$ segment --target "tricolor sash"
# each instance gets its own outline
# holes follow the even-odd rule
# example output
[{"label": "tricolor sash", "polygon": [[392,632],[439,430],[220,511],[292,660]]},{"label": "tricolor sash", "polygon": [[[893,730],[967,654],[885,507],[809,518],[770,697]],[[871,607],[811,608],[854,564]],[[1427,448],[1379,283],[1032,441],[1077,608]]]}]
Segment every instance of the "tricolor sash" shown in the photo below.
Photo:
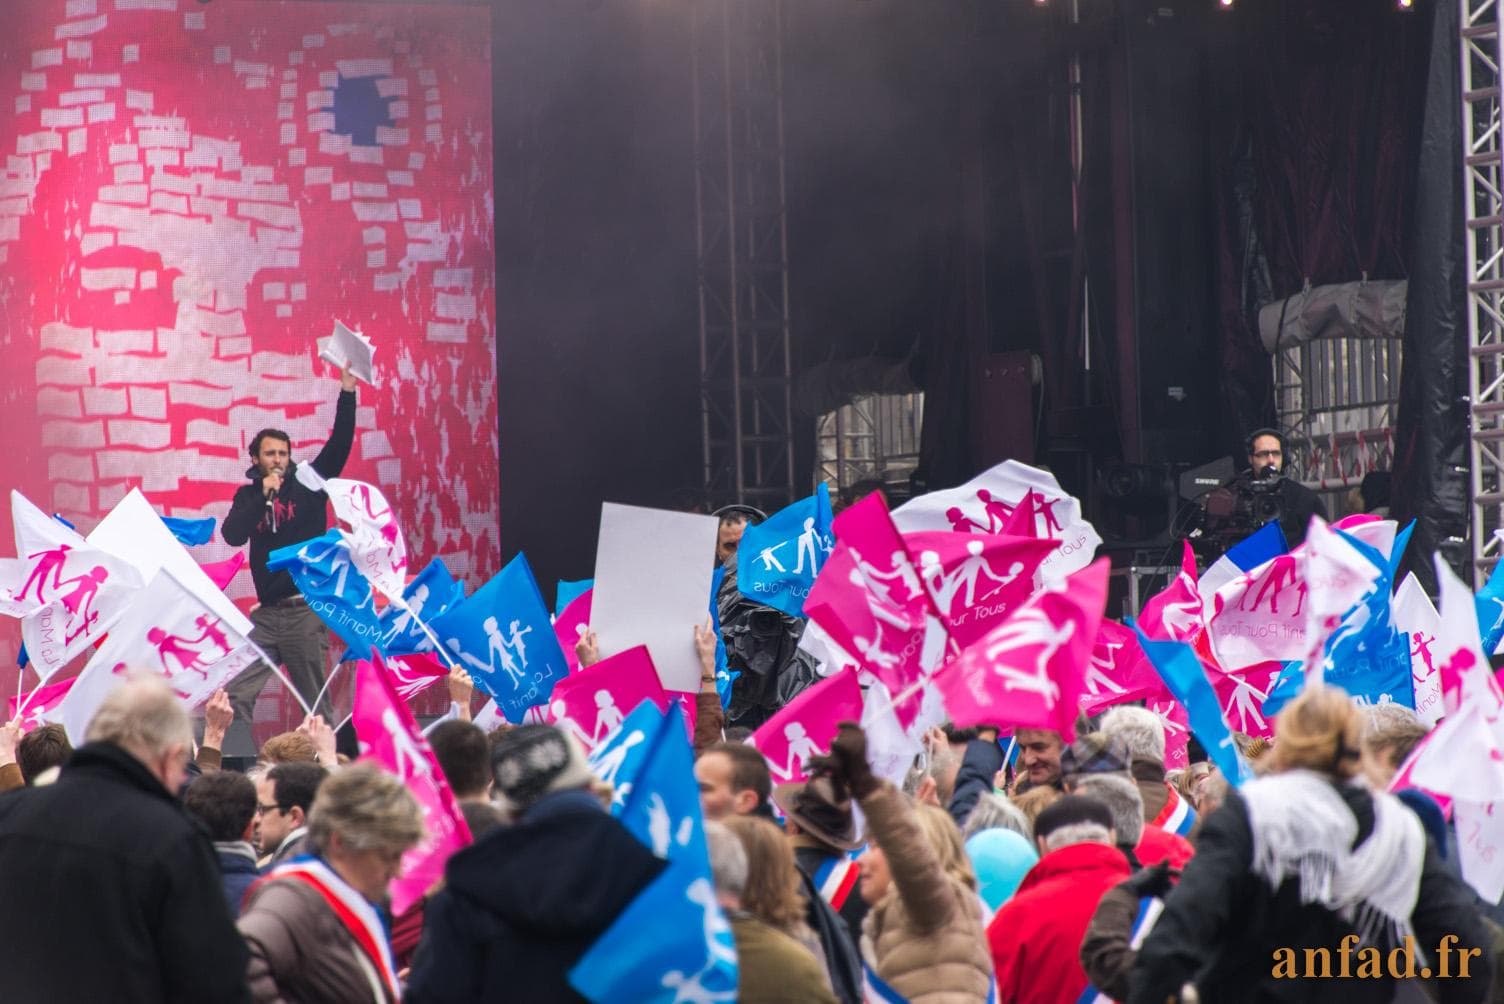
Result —
[{"label": "tricolor sash", "polygon": [[1196,813],[1172,785],[1165,783],[1169,796],[1164,806],[1151,823],[1167,831],[1183,837],[1187,835],[1194,825],[1197,817]]},{"label": "tricolor sash", "polygon": [[[864,1004],[908,1004],[908,1000],[887,984],[877,974],[871,965],[864,958],[863,963],[864,993],[863,1000]],[[997,996],[996,980],[993,976],[989,981],[989,986],[985,1000],[987,1004],[996,1004]]]},{"label": "tricolor sash", "polygon": [[391,953],[387,929],[376,907],[341,878],[324,861],[311,857],[299,857],[272,870],[262,881],[285,879],[299,882],[318,893],[349,932],[360,950],[366,955],[383,981],[393,1000],[401,1000],[400,985]]},{"label": "tricolor sash", "polygon": [[[1130,948],[1135,951],[1139,949],[1163,911],[1164,903],[1162,899],[1155,897],[1141,898],[1139,909],[1130,934]],[[1077,999],[1077,1004],[1114,1004],[1113,999],[1102,993],[1089,984]]]},{"label": "tricolor sash", "polygon": [[822,897],[835,911],[840,911],[852,891],[856,886],[860,876],[860,867],[855,861],[843,856],[837,856],[825,860],[816,870],[812,878]]}]

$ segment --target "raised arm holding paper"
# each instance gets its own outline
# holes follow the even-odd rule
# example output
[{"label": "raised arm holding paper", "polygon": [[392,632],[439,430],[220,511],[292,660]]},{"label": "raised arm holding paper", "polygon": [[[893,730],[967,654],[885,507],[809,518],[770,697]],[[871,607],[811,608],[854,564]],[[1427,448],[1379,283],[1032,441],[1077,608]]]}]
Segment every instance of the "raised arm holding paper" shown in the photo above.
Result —
[{"label": "raised arm holding paper", "polygon": [[[313,701],[322,690],[327,659],[328,631],[298,591],[287,571],[269,571],[266,560],[271,551],[318,537],[328,529],[327,496],[298,477],[288,433],[275,429],[263,429],[252,440],[249,449],[253,465],[246,472],[250,482],[237,491],[221,528],[224,541],[234,547],[250,544],[249,560],[259,604],[250,614],[253,627],[250,637],[268,656],[281,662],[305,701]],[[322,480],[339,476],[353,448],[356,412],[356,377],[348,365],[341,371],[341,387],[331,436],[310,466]],[[249,723],[253,720],[254,703],[272,670],[259,661],[233,682],[229,690],[236,718]]]}]

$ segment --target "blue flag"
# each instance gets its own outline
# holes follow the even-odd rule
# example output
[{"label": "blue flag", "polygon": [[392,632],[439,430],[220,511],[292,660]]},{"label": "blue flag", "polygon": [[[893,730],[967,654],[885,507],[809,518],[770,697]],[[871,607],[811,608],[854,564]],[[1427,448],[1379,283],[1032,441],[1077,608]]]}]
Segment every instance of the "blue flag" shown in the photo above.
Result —
[{"label": "blue flag", "polygon": [[739,671],[730,671],[724,641],[721,634],[719,616],[718,597],[726,572],[725,566],[718,564],[713,571],[710,592],[709,611],[711,619],[711,625],[716,637],[715,667],[716,689],[723,710],[729,706],[733,684],[741,675]]},{"label": "blue flag", "polygon": [[1278,714],[1288,702],[1299,694],[1304,685],[1306,675],[1301,661],[1295,660],[1284,663],[1280,673],[1272,683],[1269,693],[1261,707],[1263,715],[1267,718],[1272,718]]},{"label": "blue flag", "polygon": [[1189,727],[1229,782],[1235,785],[1245,779],[1247,772],[1223,716],[1217,695],[1205,676],[1201,662],[1191,646],[1179,642],[1150,640],[1134,625],[1144,652],[1170,691],[1186,710]]},{"label": "blue flag", "polygon": [[214,517],[206,517],[198,519],[187,519],[175,517],[161,516],[162,521],[177,540],[186,546],[199,546],[207,543],[212,539],[216,521]]},{"label": "blue flag", "polygon": [[731,1001],[736,999],[738,967],[731,927],[717,902],[710,871],[693,760],[682,709],[676,703],[661,718],[620,816],[624,825],[659,857],[668,859],[668,867],[623,911],[569,973],[570,984],[591,1001],[675,1002],[680,1001]]},{"label": "blue flag", "polygon": [[520,723],[528,708],[547,702],[556,682],[568,675],[568,666],[553,630],[551,618],[524,554],[520,553],[474,594],[427,623],[449,652],[472,676],[476,684],[493,697],[497,706],[511,723]]},{"label": "blue flag", "polygon": [[1504,634],[1504,560],[1495,565],[1486,584],[1476,595],[1475,600],[1483,652],[1487,655],[1492,655]]},{"label": "blue flag", "polygon": [[1395,629],[1391,615],[1391,592],[1393,569],[1397,566],[1392,556],[1407,544],[1411,527],[1407,527],[1396,539],[1394,550],[1389,558],[1365,542],[1339,530],[1345,541],[1379,569],[1380,574],[1372,590],[1348,613],[1324,645],[1323,675],[1327,683],[1343,689],[1362,703],[1392,702],[1414,708],[1414,695],[1409,636]]},{"label": "blue flag", "polygon": [[368,653],[379,640],[381,629],[375,608],[373,591],[369,582],[351,561],[347,544],[336,528],[319,537],[271,552],[267,560],[268,569],[287,571],[311,608],[330,629],[336,632],[355,653]]},{"label": "blue flag", "polygon": [[589,764],[594,774],[603,782],[612,786],[612,815],[620,816],[651,749],[651,740],[657,737],[664,714],[651,700],[644,700],[590,753]]},{"label": "blue flag", "polygon": [[594,580],[590,579],[572,581],[564,580],[558,581],[556,588],[556,600],[554,613],[556,617],[562,614],[565,608],[577,598],[593,588]]},{"label": "blue flag", "polygon": [[434,620],[464,599],[464,584],[453,578],[440,558],[434,558],[403,590],[403,598],[409,609],[404,610],[390,604],[381,616],[382,634],[379,647],[384,655],[401,655],[432,651],[433,645],[418,623],[418,619],[431,627]]},{"label": "blue flag", "polygon": [[834,547],[831,506],[827,487],[821,482],[814,495],[787,506],[758,525],[746,527],[737,549],[737,586],[743,596],[796,617],[803,617],[803,606],[817,574]]},{"label": "blue flag", "polygon": [[1281,527],[1277,521],[1272,521],[1230,548],[1225,555],[1239,569],[1243,571],[1251,570],[1271,559],[1288,552],[1289,548]]}]

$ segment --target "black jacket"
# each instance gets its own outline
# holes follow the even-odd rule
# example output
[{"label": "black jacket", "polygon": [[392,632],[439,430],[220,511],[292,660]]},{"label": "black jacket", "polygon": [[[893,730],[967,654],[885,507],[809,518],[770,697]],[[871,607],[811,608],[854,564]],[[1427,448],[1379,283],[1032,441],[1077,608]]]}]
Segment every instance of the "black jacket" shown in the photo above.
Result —
[{"label": "black jacket", "polygon": [[[1264,490],[1277,500],[1280,526],[1287,543],[1292,549],[1303,542],[1311,517],[1316,514],[1327,520],[1328,515],[1325,505],[1320,495],[1308,488],[1290,475],[1286,475]],[[1251,471],[1244,471],[1228,484],[1235,492],[1247,493],[1255,482]]]},{"label": "black jacket", "polygon": [[[1384,946],[1385,974],[1380,978],[1274,979],[1275,949],[1292,947],[1303,973],[1306,948],[1327,948],[1336,974],[1339,945],[1354,927],[1318,904],[1302,905],[1297,880],[1292,878],[1273,891],[1252,870],[1253,840],[1246,805],[1234,790],[1222,807],[1203,820],[1196,854],[1186,866],[1177,887],[1166,898],[1164,911],[1140,950],[1131,981],[1129,1004],[1160,1004],[1177,994],[1184,982],[1195,980],[1202,1000],[1222,1004],[1341,1001],[1345,1004],[1388,1004],[1396,988],[1387,973],[1388,946]],[[1452,973],[1457,973],[1458,950],[1482,949],[1469,963],[1470,978],[1437,980],[1441,1004],[1471,1004],[1486,998],[1492,971],[1491,939],[1473,904],[1473,893],[1443,865],[1428,839],[1417,903],[1411,915],[1417,948],[1431,956],[1430,964],[1417,957],[1414,966],[1434,965],[1434,953],[1443,936],[1456,936],[1451,955]],[[1358,844],[1372,833],[1374,815],[1371,793],[1354,785],[1338,787],[1358,823]],[[1351,972],[1360,964],[1354,953]]]},{"label": "black jacket", "polygon": [[659,875],[665,864],[585,792],[573,791],[549,795],[528,810],[517,824],[492,830],[471,846],[453,855],[446,868],[446,886],[428,902],[422,939],[415,955],[405,1000],[413,1004],[501,1000],[562,1002],[585,1000],[568,985],[567,973],[634,898]]},{"label": "black jacket", "polygon": [[865,992],[860,949],[862,923],[869,909],[856,888],[851,889],[838,913],[823,898],[813,878],[820,868],[832,855],[813,847],[796,847],[794,851],[806,905],[806,921],[819,940],[825,956],[825,962],[836,998],[844,1004],[861,1004]]},{"label": "black jacket", "polygon": [[77,1001],[203,1004],[250,1001],[245,978],[248,954],[228,911],[212,843],[170,793],[135,758],[113,744],[93,743],[76,750],[53,786],[13,790],[0,798],[0,996],[8,1003]]},{"label": "black jacket", "polygon": [[[258,599],[264,605],[295,595],[298,591],[287,571],[269,572],[266,560],[271,551],[321,536],[328,528],[326,493],[312,491],[296,479],[296,463],[289,463],[277,499],[277,529],[272,533],[271,512],[263,495],[261,470],[254,465],[245,472],[252,481],[235,492],[230,511],[224,519],[221,532],[226,543],[237,548],[250,541],[249,562]],[[333,430],[326,444],[312,462],[313,469],[324,479],[338,477],[350,455],[355,428],[356,392],[339,393]]]},{"label": "black jacket", "polygon": [[968,743],[954,782],[954,789],[948,810],[958,827],[964,829],[966,821],[976,807],[982,795],[994,791],[994,776],[1003,768],[1004,760],[1003,754],[996,742],[980,739],[972,739]]}]

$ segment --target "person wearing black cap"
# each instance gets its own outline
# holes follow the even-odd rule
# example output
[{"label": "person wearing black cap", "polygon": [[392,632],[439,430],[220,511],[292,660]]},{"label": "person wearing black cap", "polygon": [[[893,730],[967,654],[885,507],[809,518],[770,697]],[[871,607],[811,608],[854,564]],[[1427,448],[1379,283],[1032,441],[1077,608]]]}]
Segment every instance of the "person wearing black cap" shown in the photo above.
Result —
[{"label": "person wearing black cap", "polygon": [[1024,878],[1014,896],[999,909],[987,931],[996,973],[998,1000],[1030,1004],[1081,999],[1088,980],[1079,959],[1082,940],[1098,903],[1106,892],[1130,876],[1129,862],[1115,846],[1117,840],[1111,811],[1097,799],[1078,795],[1065,795],[1043,810],[1036,819],[1034,830],[1041,857]]},{"label": "person wearing black cap", "polygon": [[555,1001],[579,999],[566,980],[572,967],[665,866],[588,791],[593,779],[582,751],[573,738],[550,725],[524,725],[510,730],[495,743],[492,755],[493,797],[510,818],[510,824],[493,830],[451,857],[445,870],[445,887],[428,902],[422,940],[415,956],[405,999],[411,1002],[497,1000]]},{"label": "person wearing black cap", "polygon": [[1321,497],[1290,476],[1288,468],[1288,451],[1283,433],[1274,428],[1261,428],[1252,432],[1246,439],[1249,469],[1235,478],[1232,486],[1236,491],[1269,493],[1278,503],[1269,510],[1277,518],[1289,546],[1293,548],[1303,542],[1311,517],[1315,514],[1327,519],[1327,511]]}]

